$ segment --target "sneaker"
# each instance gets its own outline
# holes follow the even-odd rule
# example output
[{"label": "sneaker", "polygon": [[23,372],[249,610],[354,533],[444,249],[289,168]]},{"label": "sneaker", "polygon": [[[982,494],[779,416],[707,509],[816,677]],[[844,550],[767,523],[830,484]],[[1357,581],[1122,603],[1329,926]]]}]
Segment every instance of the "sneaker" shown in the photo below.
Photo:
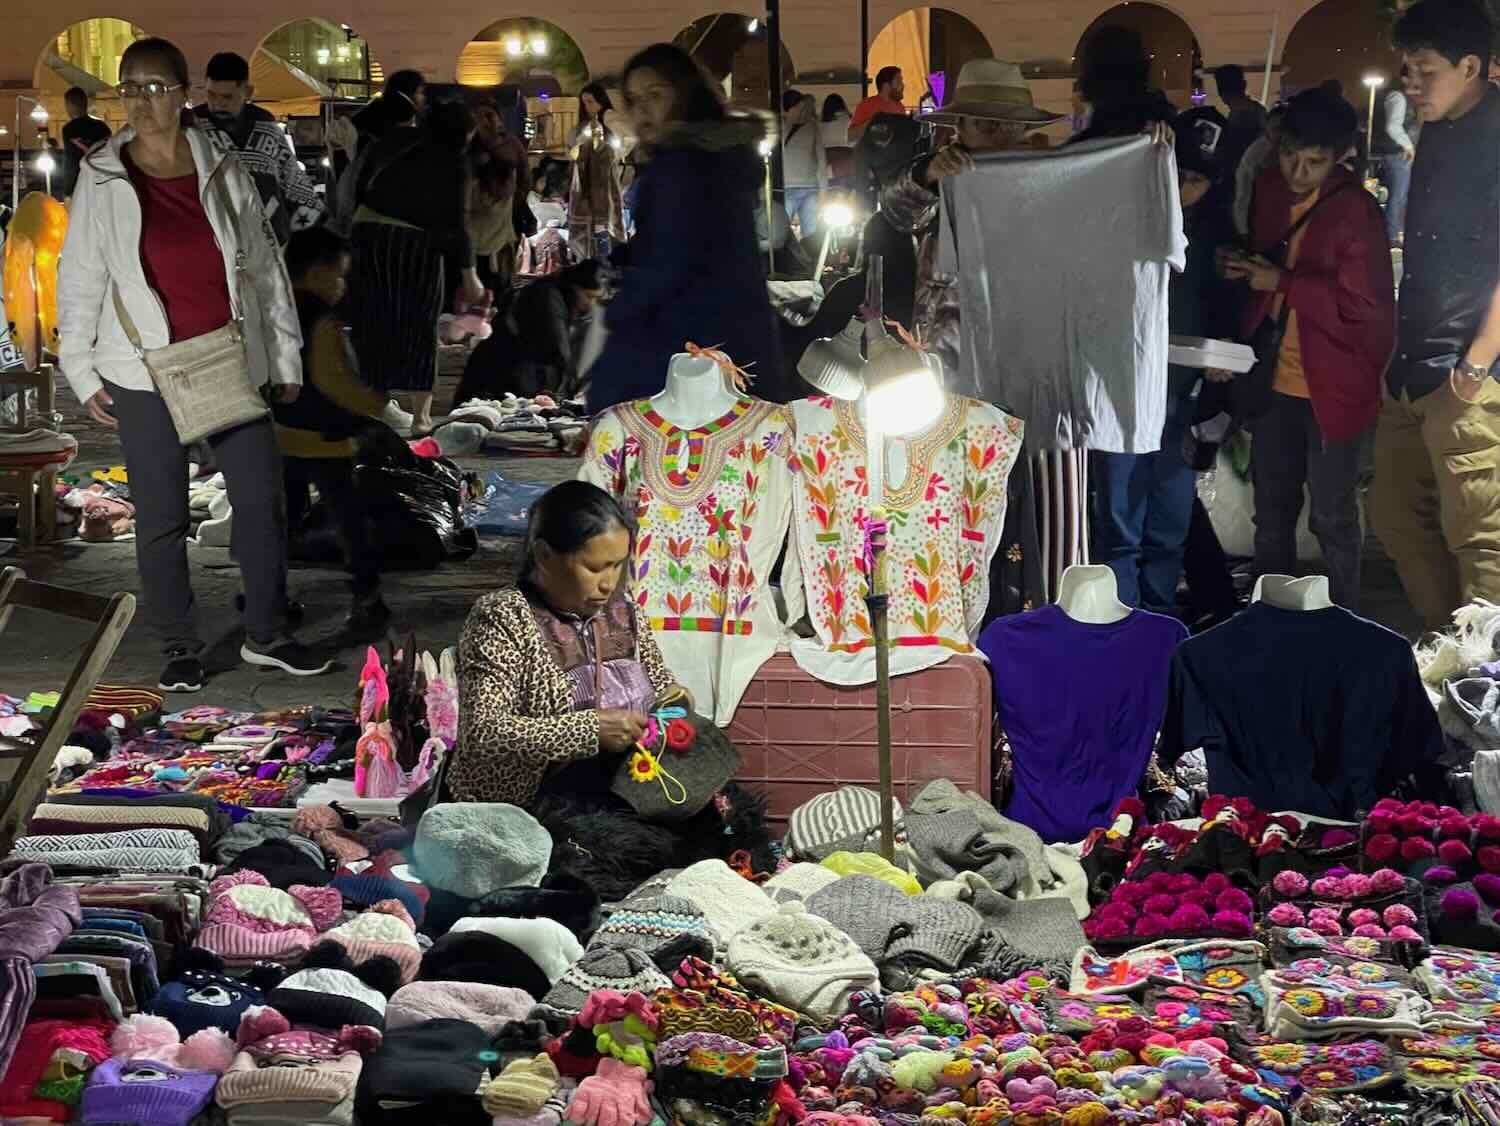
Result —
[{"label": "sneaker", "polygon": [[[285,609],[287,623],[290,628],[295,629],[301,626],[305,618],[306,609],[305,604],[294,600],[288,600]],[[243,593],[236,595],[234,604],[237,612],[243,615],[246,605],[246,596]]]},{"label": "sneaker", "polygon": [[316,654],[313,650],[292,638],[284,638],[274,642],[262,643],[247,639],[241,647],[241,659],[250,664],[264,668],[278,669],[293,676],[306,677],[323,675],[332,669],[333,662]]},{"label": "sneaker", "polygon": [[158,687],[161,691],[175,693],[190,693],[200,691],[205,679],[205,670],[202,662],[196,654],[186,650],[173,650],[168,653],[169,660],[159,679]]},{"label": "sneaker", "polygon": [[414,419],[413,415],[403,410],[395,400],[388,400],[382,414],[382,420],[385,424],[398,432],[410,432]]}]

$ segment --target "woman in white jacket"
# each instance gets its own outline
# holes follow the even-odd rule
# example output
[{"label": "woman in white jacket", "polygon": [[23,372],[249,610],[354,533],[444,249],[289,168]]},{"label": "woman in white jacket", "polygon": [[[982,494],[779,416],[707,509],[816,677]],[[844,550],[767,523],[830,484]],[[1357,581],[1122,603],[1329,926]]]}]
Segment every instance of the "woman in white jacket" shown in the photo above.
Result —
[{"label": "woman in white jacket", "polygon": [[[166,691],[198,691],[205,679],[185,548],[189,524],[188,457],[165,404],[115,311],[119,301],[146,352],[221,329],[240,309],[251,375],[282,403],[295,400],[301,385],[300,333],[289,281],[252,181],[231,152],[211,133],[181,124],[190,81],[185,58],[176,46],[158,38],[133,43],[122,56],[118,89],[130,125],[82,161],[60,263],[60,364],[71,386],[94,420],[120,432],[137,520],[136,548],[146,622],[162,641],[166,664],[159,686]],[[233,548],[244,582],[246,634],[242,659],[299,675],[315,675],[329,669],[287,633],[286,526],[280,455],[269,416],[208,438],[224,474],[233,511]]]}]

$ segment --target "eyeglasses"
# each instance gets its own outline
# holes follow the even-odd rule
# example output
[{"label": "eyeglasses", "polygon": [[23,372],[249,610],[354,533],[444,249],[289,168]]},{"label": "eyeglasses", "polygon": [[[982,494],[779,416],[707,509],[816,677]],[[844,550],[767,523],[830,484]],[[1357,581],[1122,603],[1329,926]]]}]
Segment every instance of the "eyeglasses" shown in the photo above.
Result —
[{"label": "eyeglasses", "polygon": [[115,91],[122,100],[133,100],[145,97],[155,100],[159,99],[174,91],[184,89],[184,84],[170,84],[154,81],[143,83],[122,82],[115,87]]}]

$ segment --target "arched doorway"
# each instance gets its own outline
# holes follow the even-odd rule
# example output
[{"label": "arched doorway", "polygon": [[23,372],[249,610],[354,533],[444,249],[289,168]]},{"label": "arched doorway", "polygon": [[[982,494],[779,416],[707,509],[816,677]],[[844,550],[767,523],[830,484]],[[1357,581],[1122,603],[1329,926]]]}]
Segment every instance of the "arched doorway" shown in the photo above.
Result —
[{"label": "arched doorway", "polygon": [[[686,27],[674,37],[673,43],[690,54],[722,85],[726,96],[734,105],[763,111],[770,106],[769,61],[763,20],[739,13],[721,12],[702,17]],[[783,43],[780,52],[783,89],[790,88],[795,77],[795,67],[791,56]]]},{"label": "arched doorway", "polygon": [[349,24],[314,17],[294,20],[278,28],[263,39],[251,61],[255,100],[279,116],[317,113],[308,103],[326,95],[359,98],[373,96],[383,78],[378,62],[371,56],[367,43]]},{"label": "arched doorway", "polygon": [[884,26],[871,44],[867,70],[872,80],[886,66],[898,66],[903,72],[906,105],[917,109],[930,90],[934,104],[940,104],[951,89],[963,64],[972,59],[992,56],[993,52],[984,34],[966,17],[947,9],[923,7],[907,10]]},{"label": "arched doorway", "polygon": [[62,97],[70,87],[82,87],[93,100],[93,112],[116,129],[125,123],[123,109],[114,93],[114,86],[119,82],[119,60],[129,45],[147,34],[143,29],[125,20],[109,17],[100,17],[77,22],[64,29],[43,49],[36,64],[33,81],[49,111],[55,134],[66,120]]},{"label": "arched doorway", "polygon": [[1279,84],[1284,97],[1331,79],[1339,81],[1345,96],[1364,116],[1368,94],[1362,79],[1374,73],[1388,80],[1398,78],[1402,59],[1391,47],[1391,21],[1378,6],[1359,0],[1322,0],[1298,20],[1286,38]]},{"label": "arched doorway", "polygon": [[1169,9],[1153,3],[1131,2],[1126,1],[1107,10],[1092,22],[1081,37],[1074,53],[1076,62],[1083,56],[1085,44],[1098,29],[1108,26],[1123,27],[1138,33],[1151,60],[1150,85],[1162,91],[1178,110],[1189,108],[1198,83],[1196,77],[1202,65],[1201,50],[1192,29],[1182,17]]},{"label": "arched doorway", "polygon": [[544,20],[526,17],[514,17],[497,21],[479,32],[463,50],[458,61],[457,77],[460,85],[486,87],[507,84],[526,84],[529,80],[552,79],[558,93],[575,98],[589,79],[589,68],[581,48],[563,28]]}]

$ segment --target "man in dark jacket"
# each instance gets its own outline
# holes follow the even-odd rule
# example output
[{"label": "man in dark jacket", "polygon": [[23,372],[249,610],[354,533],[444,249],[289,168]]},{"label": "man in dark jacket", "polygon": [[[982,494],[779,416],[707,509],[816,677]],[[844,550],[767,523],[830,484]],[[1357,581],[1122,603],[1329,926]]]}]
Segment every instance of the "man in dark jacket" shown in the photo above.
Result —
[{"label": "man in dark jacket", "polygon": [[76,86],[66,91],[65,100],[69,120],[62,130],[62,144],[63,150],[62,175],[57,185],[63,198],[70,196],[77,178],[82,157],[96,146],[112,136],[111,128],[103,121],[89,114],[89,98],[87,92]]},{"label": "man in dark jacket", "polygon": [[1319,542],[1334,603],[1357,610],[1360,569],[1360,527],[1357,489],[1361,440],[1380,410],[1380,378],[1390,357],[1395,332],[1394,283],[1382,216],[1375,201],[1340,162],[1358,126],[1354,108],[1329,90],[1317,88],[1293,97],[1282,120],[1277,166],[1265,171],[1256,185],[1251,214],[1252,257],[1235,253],[1225,257],[1226,276],[1248,282],[1252,294],[1242,330],[1248,339],[1268,317],[1284,324],[1267,409],[1252,422],[1256,568],[1259,573],[1296,574],[1296,527],[1306,491],[1311,494],[1310,528]]},{"label": "man in dark jacket", "polygon": [[224,51],[211,57],[206,72],[206,102],[193,111],[203,127],[218,131],[237,152],[241,162],[257,185],[266,213],[280,245],[285,246],[291,234],[317,224],[323,215],[323,201],[298,161],[290,140],[268,112],[250,103],[254,93],[248,61],[236,54]]},{"label": "man in dark jacket", "polygon": [[421,73],[413,70],[399,70],[386,79],[382,94],[352,116],[352,120],[359,135],[358,147],[361,152],[369,143],[384,137],[393,129],[412,124],[424,103],[425,79]]},{"label": "man in dark jacket", "polygon": [[1500,148],[1500,92],[1487,79],[1493,40],[1492,22],[1478,2],[1425,0],[1403,15],[1394,35],[1409,70],[1411,98],[1424,121],[1411,176],[1397,350],[1386,380],[1389,393],[1377,431],[1372,517],[1376,532],[1395,562],[1407,594],[1430,629],[1446,627],[1453,610],[1477,597],[1500,602],[1500,395],[1493,368],[1500,351],[1500,182],[1495,161]]}]

